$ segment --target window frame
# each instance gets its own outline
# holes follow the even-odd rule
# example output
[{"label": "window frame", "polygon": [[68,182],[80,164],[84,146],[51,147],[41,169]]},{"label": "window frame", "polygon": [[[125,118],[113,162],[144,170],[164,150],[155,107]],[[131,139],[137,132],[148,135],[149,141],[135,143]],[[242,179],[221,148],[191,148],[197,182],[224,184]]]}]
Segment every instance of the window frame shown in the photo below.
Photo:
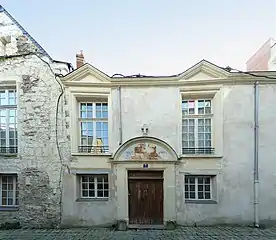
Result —
[{"label": "window frame", "polygon": [[[0,111],[5,111],[5,116],[3,116],[5,120],[5,128],[6,126],[5,133],[5,142],[6,140],[5,146],[0,145],[0,154],[2,153],[3,154],[8,153],[15,154],[17,153],[18,143],[18,137],[17,126],[18,122],[17,115],[17,103],[18,105],[17,98],[17,90],[14,88],[9,88],[7,89],[0,89],[0,93],[4,91],[5,97],[6,98],[1,98],[1,94],[0,97]],[[14,141],[14,145],[12,146],[10,145],[10,132],[9,130],[10,124],[14,124],[14,137],[12,138]],[[10,123],[10,113],[11,109],[15,111],[14,118],[14,123]],[[14,98],[10,98],[9,92],[14,92]],[[2,104],[1,100],[4,99],[6,100],[8,104]],[[10,99],[14,99],[14,104],[10,104]],[[2,117],[1,115],[0,113],[0,117]],[[2,139],[1,137],[0,140]]]},{"label": "window frame", "polygon": [[[182,97],[181,106],[181,138],[182,154],[213,154],[213,125],[213,99],[208,97],[209,98],[186,98]],[[204,100],[204,104],[206,101],[210,102],[210,112],[206,114],[206,106],[203,107],[205,113],[199,113],[199,102]],[[189,113],[189,101],[194,101],[194,113]],[[202,140],[205,146],[199,146],[199,133],[204,134],[204,140]],[[186,114],[182,113],[184,112],[183,103],[187,101],[188,107],[188,113]],[[193,141],[188,138],[190,133],[194,135]],[[211,127],[210,132],[205,132],[205,127]],[[199,125],[199,120],[204,120],[204,125]],[[204,132],[199,132],[199,127],[204,127]],[[205,139],[205,134],[210,134],[210,139]],[[190,126],[194,126],[193,132],[189,132]],[[205,125],[207,120],[210,120],[210,125]],[[207,146],[205,142],[210,141],[210,146]],[[188,124],[184,126],[184,120],[187,120]],[[193,120],[193,125],[189,125],[190,120]],[[187,127],[188,132],[184,132],[184,127]],[[184,142],[188,142],[188,146],[184,146]],[[191,142],[195,142],[193,146],[189,146]],[[187,134],[187,139],[184,139],[184,134]]]},{"label": "window frame", "polygon": [[[214,200],[214,191],[213,187],[215,176],[213,175],[185,175],[184,178],[184,197],[185,201],[199,201],[206,202]],[[202,198],[202,199],[198,197],[198,185],[201,185],[199,184],[198,183],[198,178],[202,178],[204,179],[203,181],[207,178],[211,179],[210,180],[210,184],[209,182],[210,187],[210,191],[206,191],[210,193],[210,198],[205,198],[204,194],[206,193],[205,188],[204,190],[205,182],[203,185],[203,194],[204,198]],[[195,198],[189,198],[191,197],[186,198],[186,193],[188,193],[188,197],[189,195],[190,197],[190,193],[189,189],[188,192],[186,190],[186,185],[190,186],[190,183],[186,184],[186,178],[190,178],[193,177],[195,178]]]},{"label": "window frame", "polygon": [[[93,99],[90,101],[78,101],[78,123],[79,141],[78,139],[79,144],[79,148],[83,148],[87,150],[88,151],[83,151],[83,149],[79,149],[79,152],[100,153],[107,153],[109,150],[109,128],[108,124],[109,122],[109,118],[108,105],[109,107],[108,99]],[[92,123],[92,144],[83,145],[82,142],[83,138],[82,137],[82,123]],[[101,123],[102,127],[101,128],[101,133],[103,133],[104,129],[103,124],[106,123],[107,131],[107,143],[105,146],[104,141],[104,137],[101,135],[102,145],[97,144],[98,137],[97,136],[97,123]],[[92,117],[88,117],[84,118],[81,116],[82,112],[81,108],[82,104],[92,104]],[[102,104],[101,109],[101,117],[97,117],[97,110],[96,105],[98,104]],[[107,110],[108,111],[103,111],[103,104],[106,104]],[[103,117],[103,112],[107,112],[107,117]],[[88,143],[88,136],[87,138],[86,137]],[[86,112],[88,112],[87,109]]]},{"label": "window frame", "polygon": [[[79,195],[80,199],[87,200],[98,200],[96,199],[103,200],[108,200],[110,196],[110,187],[109,174],[102,173],[98,174],[96,173],[93,173],[89,174],[78,174],[79,182],[78,180],[79,186]],[[88,185],[92,183],[92,182],[84,182],[82,181],[83,177],[93,177],[94,179],[93,183],[94,185],[94,197],[89,196],[89,194],[90,188],[84,189],[83,188],[82,184],[85,183],[89,184]],[[103,185],[108,184],[108,189],[106,189],[103,187],[102,192],[103,190],[103,196],[98,196],[98,177],[106,177],[107,181],[108,182],[103,181],[102,183]],[[83,196],[83,190],[87,190],[88,192],[88,196]],[[104,196],[104,192],[107,192],[108,196]]]},{"label": "window frame", "polygon": [[[19,194],[18,185],[18,178],[17,174],[0,174],[0,206],[1,208],[10,207],[17,207],[19,206],[18,199],[18,192]],[[10,177],[14,178],[12,179],[13,189],[12,188],[13,197],[12,195],[13,204],[9,205],[8,202],[8,189],[6,189],[7,194],[6,198],[7,204],[5,205],[3,205],[3,177]],[[6,184],[8,185],[8,180]]]}]

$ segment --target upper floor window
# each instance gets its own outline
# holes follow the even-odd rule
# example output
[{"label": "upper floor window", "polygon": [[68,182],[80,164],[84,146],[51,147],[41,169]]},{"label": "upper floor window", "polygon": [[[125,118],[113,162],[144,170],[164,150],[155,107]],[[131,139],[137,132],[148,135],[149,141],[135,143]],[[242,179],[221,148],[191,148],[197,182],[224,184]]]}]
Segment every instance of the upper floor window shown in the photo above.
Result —
[{"label": "upper floor window", "polygon": [[86,152],[103,153],[108,152],[108,102],[81,102],[79,106],[80,128],[80,141],[79,152]]},{"label": "upper floor window", "polygon": [[212,118],[211,99],[204,99],[200,100],[183,100],[182,103],[182,154],[209,154],[213,153],[214,149],[212,147]]},{"label": "upper floor window", "polygon": [[17,107],[16,90],[0,90],[0,122],[1,126],[0,133],[0,153],[17,153]]}]

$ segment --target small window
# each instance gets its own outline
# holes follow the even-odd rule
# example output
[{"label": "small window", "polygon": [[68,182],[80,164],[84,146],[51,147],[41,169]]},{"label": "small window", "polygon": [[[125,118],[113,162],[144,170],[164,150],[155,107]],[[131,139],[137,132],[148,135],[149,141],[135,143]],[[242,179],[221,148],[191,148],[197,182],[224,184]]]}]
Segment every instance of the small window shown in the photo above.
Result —
[{"label": "small window", "polygon": [[108,175],[106,174],[101,174],[99,175],[80,175],[80,197],[83,198],[108,198],[109,196],[109,190]]},{"label": "small window", "polygon": [[0,205],[3,206],[18,206],[18,185],[17,176],[15,175],[0,175],[0,180],[1,194]]},{"label": "small window", "polygon": [[212,180],[213,176],[192,176],[188,175],[190,176],[185,176],[185,199],[188,200],[211,200],[212,198]]}]

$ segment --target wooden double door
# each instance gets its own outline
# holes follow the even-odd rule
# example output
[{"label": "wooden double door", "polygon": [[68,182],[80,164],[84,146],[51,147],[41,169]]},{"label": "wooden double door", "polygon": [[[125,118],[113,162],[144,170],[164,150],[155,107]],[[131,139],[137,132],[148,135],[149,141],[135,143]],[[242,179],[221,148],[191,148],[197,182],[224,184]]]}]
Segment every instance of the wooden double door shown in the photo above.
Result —
[{"label": "wooden double door", "polygon": [[128,188],[129,220],[129,224],[144,224],[148,225],[159,224],[163,224],[163,171],[128,171]]}]

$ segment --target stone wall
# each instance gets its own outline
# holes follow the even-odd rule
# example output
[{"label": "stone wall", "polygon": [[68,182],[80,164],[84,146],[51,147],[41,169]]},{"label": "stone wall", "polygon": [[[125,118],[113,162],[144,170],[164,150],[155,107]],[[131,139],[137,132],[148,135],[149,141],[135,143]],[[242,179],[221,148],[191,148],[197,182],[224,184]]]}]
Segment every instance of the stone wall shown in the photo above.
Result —
[{"label": "stone wall", "polygon": [[[35,45],[5,16],[1,12],[0,19],[1,24],[5,24],[0,27],[1,36],[10,37],[15,40],[12,45],[7,46],[6,50],[7,57],[0,56],[0,87],[16,87],[18,102],[17,108],[18,154],[12,157],[0,156],[0,173],[17,173],[19,184],[19,207],[17,211],[0,211],[0,225],[7,222],[19,221],[22,227],[53,227],[58,225],[60,221],[61,209],[61,195],[62,183],[61,179],[66,168],[63,162],[69,161],[68,152],[69,140],[64,133],[65,128],[63,118],[63,108],[64,100],[62,95],[59,102],[59,109],[57,112],[57,101],[62,92],[61,87],[51,69],[57,69],[54,63],[40,53]],[[57,145],[59,145],[60,153],[58,150]],[[56,134],[59,137],[57,142]],[[58,121],[56,126],[56,117]]]}]

